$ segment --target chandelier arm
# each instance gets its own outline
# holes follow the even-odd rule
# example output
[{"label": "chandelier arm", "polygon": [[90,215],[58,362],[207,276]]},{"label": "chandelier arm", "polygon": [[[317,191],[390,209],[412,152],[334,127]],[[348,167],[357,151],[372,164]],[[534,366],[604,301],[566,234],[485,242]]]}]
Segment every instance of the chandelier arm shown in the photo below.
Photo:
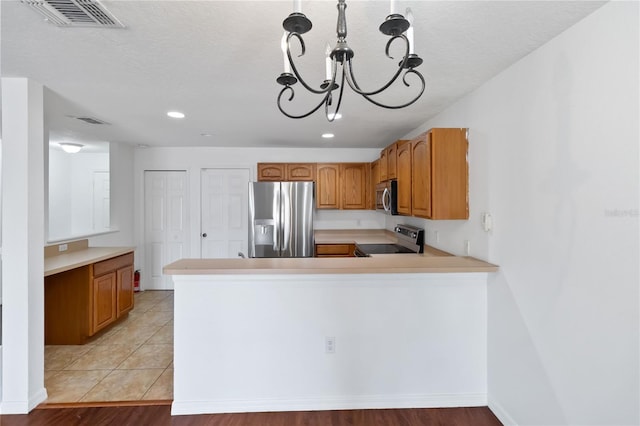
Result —
[{"label": "chandelier arm", "polygon": [[380,107],[388,109],[400,109],[408,106],[416,102],[422,95],[425,90],[426,86],[425,80],[421,73],[413,69],[408,69],[405,73],[403,77],[403,83],[408,86],[410,85],[406,81],[406,75],[410,73],[418,76],[421,82],[422,86],[420,91],[417,96],[408,102],[404,104],[400,105],[386,105],[376,101],[372,99],[367,95],[362,95],[366,100]]},{"label": "chandelier arm", "polygon": [[305,114],[297,116],[287,113],[282,107],[281,103],[281,99],[285,91],[289,90],[291,93],[288,101],[291,101],[294,97],[294,89],[290,86],[285,86],[280,92],[277,99],[277,105],[280,111],[286,116],[293,119],[299,119],[304,118],[316,112],[323,104],[327,103],[328,98],[331,96],[331,92],[328,92],[320,103],[315,107],[311,110]]},{"label": "chandelier arm", "polygon": [[[287,40],[287,54],[288,60],[294,75],[295,75],[300,83],[309,91],[316,94],[324,94],[329,91],[332,86],[328,86],[327,88],[318,90],[311,87],[306,83],[298,71],[293,61],[290,48],[290,44],[289,40],[292,36],[296,38],[301,42],[302,51],[299,57],[303,56],[305,53],[305,44],[300,33],[293,32],[288,35]],[[335,70],[334,75],[335,77]]]},{"label": "chandelier arm", "polygon": [[[343,93],[345,85],[345,72],[343,67],[342,77],[339,94],[338,101],[336,108],[334,112],[331,116],[331,118],[328,110],[328,106],[330,102],[325,102],[325,113],[326,117],[329,122],[333,122],[336,118],[336,116],[340,109]],[[331,84],[333,85],[335,81],[335,77],[337,73],[336,73],[334,69],[334,78]]]},{"label": "chandelier arm", "polygon": [[392,57],[388,55],[388,50],[389,46],[393,40],[400,38],[404,40],[406,44],[406,49],[404,58],[399,64],[397,70],[391,79],[383,86],[379,89],[369,92],[362,90],[356,80],[353,71],[352,59],[347,60],[348,66],[347,81],[350,87],[357,93],[363,96],[370,96],[378,94],[382,92],[392,85],[399,77],[405,67],[409,54],[409,44],[408,40],[404,34],[401,35],[395,36],[390,39],[385,50],[388,57],[392,59]]}]

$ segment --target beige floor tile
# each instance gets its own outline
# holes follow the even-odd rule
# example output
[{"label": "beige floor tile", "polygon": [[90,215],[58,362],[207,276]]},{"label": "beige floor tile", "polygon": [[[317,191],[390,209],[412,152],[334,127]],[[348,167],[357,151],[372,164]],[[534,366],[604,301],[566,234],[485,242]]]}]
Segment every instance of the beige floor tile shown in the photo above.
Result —
[{"label": "beige floor tile", "polygon": [[112,401],[141,400],[144,395],[150,388],[164,371],[164,369],[147,369],[143,370],[114,370],[84,396],[80,401]]},{"label": "beige floor tile", "polygon": [[173,399],[173,369],[167,368],[161,375],[146,393],[143,397],[143,400],[160,400]]},{"label": "beige floor tile", "polygon": [[167,298],[153,305],[149,310],[152,311],[164,311],[173,312],[174,309],[173,304],[173,298]]},{"label": "beige floor tile", "polygon": [[151,300],[140,300],[140,301],[136,299],[134,304],[134,308],[132,312],[146,312],[153,308],[157,303],[161,303],[163,302],[158,302]]},{"label": "beige floor tile", "polygon": [[162,327],[152,336],[144,343],[148,344],[173,344],[173,325],[167,325]]},{"label": "beige floor tile", "polygon": [[143,300],[150,300],[158,302],[168,297],[173,293],[172,291],[158,290],[146,290],[148,291],[140,292],[135,294],[136,302],[138,299]]},{"label": "beige floor tile", "polygon": [[146,344],[141,346],[118,366],[118,370],[126,370],[152,368],[167,368],[173,359],[173,345],[169,344],[158,344],[148,345]]},{"label": "beige floor tile", "polygon": [[151,337],[159,331],[161,327],[157,326],[145,327],[141,326],[124,328],[101,342],[100,345],[108,346],[115,345],[119,345],[138,346],[144,343]]},{"label": "beige floor tile", "polygon": [[70,402],[77,402],[88,392],[102,380],[110,372],[107,370],[93,370],[91,371],[61,371],[49,379],[45,378],[45,385],[48,395],[47,403]]},{"label": "beige floor tile", "polygon": [[98,345],[91,348],[91,350],[67,367],[64,370],[97,370],[114,369],[132,353],[137,349],[137,345],[116,345],[102,346]]},{"label": "beige floor tile", "polygon": [[129,328],[139,326],[143,326],[147,327],[154,326],[163,326],[173,319],[173,311],[149,311],[144,313],[139,314],[134,317],[135,318],[134,322],[128,324],[125,328]]},{"label": "beige floor tile", "polygon": [[45,348],[45,370],[62,370],[84,355],[91,350],[91,346],[83,345],[47,345]]}]

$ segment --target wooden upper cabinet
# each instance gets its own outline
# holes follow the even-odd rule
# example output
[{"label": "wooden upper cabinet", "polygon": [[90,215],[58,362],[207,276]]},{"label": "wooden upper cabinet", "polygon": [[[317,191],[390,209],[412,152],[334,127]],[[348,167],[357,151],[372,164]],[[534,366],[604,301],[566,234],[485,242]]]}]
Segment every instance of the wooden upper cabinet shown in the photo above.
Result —
[{"label": "wooden upper cabinet", "polygon": [[258,163],[258,181],[314,181],[316,177],[316,167],[315,163]]},{"label": "wooden upper cabinet", "polygon": [[316,164],[316,207],[319,209],[340,209],[340,168],[339,164]]},{"label": "wooden upper cabinet", "polygon": [[370,163],[369,173],[368,204],[368,209],[375,210],[376,208],[375,201],[376,203],[376,185],[380,182],[379,169],[379,160],[376,160]]},{"label": "wooden upper cabinet", "polygon": [[316,167],[315,163],[286,163],[286,181],[314,181],[316,177]]},{"label": "wooden upper cabinet", "polygon": [[410,141],[398,141],[396,154],[397,158],[397,206],[399,214],[408,215],[412,215],[412,202],[411,198],[412,190],[412,164],[411,160],[412,156],[412,145]]},{"label": "wooden upper cabinet", "polygon": [[340,172],[342,187],[342,200],[341,209],[367,209],[368,177],[368,163],[340,163]]},{"label": "wooden upper cabinet", "polygon": [[468,143],[466,136],[466,129],[432,129],[413,140],[411,146],[412,162],[412,215],[434,220],[443,219],[468,219],[469,215],[468,200],[468,163],[467,159]]},{"label": "wooden upper cabinet", "polygon": [[379,172],[380,182],[385,182],[388,178],[388,173],[387,166],[388,168],[387,154],[387,150],[386,148],[381,151],[381,152],[379,160]]},{"label": "wooden upper cabinet", "polygon": [[398,141],[386,147],[387,167],[387,179],[397,179],[397,149]]},{"label": "wooden upper cabinet", "polygon": [[258,181],[284,181],[286,176],[286,168],[284,163],[258,163],[257,167],[258,175]]}]

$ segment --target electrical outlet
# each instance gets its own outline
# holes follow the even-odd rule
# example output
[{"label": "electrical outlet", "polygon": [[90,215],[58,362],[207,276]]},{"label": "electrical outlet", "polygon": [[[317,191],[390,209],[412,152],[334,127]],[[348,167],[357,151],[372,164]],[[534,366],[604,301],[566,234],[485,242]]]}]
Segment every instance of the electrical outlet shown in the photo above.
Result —
[{"label": "electrical outlet", "polygon": [[466,256],[470,256],[470,242],[469,240],[465,240],[464,244],[464,248],[465,254]]},{"label": "electrical outlet", "polygon": [[434,233],[435,238],[435,242],[438,243],[440,242],[440,238],[439,231],[436,230]]},{"label": "electrical outlet", "polygon": [[336,353],[335,352],[335,337],[331,337],[327,336],[326,338],[325,336],[325,353],[330,354]]},{"label": "electrical outlet", "polygon": [[66,244],[60,244],[58,247],[59,252],[62,252],[67,250],[68,249],[68,245]]}]

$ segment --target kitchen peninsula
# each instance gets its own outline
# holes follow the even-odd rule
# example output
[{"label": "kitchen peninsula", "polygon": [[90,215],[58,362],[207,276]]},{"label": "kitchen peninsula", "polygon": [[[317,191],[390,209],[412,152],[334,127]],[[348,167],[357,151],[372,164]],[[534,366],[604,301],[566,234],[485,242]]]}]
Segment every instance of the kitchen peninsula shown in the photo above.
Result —
[{"label": "kitchen peninsula", "polygon": [[174,328],[174,396],[172,414],[298,410],[412,407],[487,406],[486,369],[487,298],[486,289],[488,274],[497,270],[497,266],[472,258],[437,255],[425,249],[425,254],[380,255],[364,258],[230,259],[184,259],[165,266],[164,273],[172,275],[175,285]]}]

